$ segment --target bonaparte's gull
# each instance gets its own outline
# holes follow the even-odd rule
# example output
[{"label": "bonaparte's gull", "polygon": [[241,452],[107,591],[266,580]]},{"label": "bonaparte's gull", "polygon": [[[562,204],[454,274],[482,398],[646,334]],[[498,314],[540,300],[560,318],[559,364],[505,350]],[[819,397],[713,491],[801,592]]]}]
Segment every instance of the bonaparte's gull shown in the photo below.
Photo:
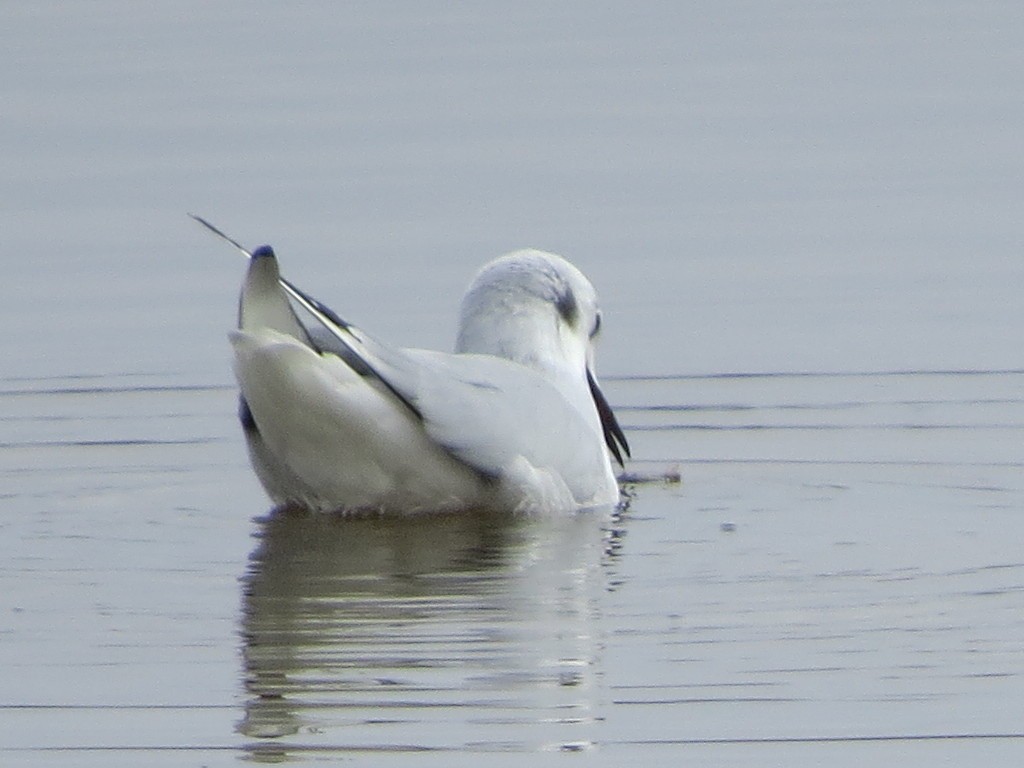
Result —
[{"label": "bonaparte's gull", "polygon": [[463,298],[455,354],[399,348],[380,343],[280,276],[277,258],[269,245],[250,252],[201,218],[193,217],[251,257],[240,298],[238,330],[229,335],[234,348],[234,369],[241,391],[240,414],[254,468],[268,494],[277,504],[295,504],[316,510],[373,511],[393,513],[480,508],[552,512],[616,504],[620,494],[611,461],[630,455],[627,442],[593,374],[593,344],[602,324],[595,290],[585,276],[564,258],[537,250],[521,250],[493,260],[480,270]]}]

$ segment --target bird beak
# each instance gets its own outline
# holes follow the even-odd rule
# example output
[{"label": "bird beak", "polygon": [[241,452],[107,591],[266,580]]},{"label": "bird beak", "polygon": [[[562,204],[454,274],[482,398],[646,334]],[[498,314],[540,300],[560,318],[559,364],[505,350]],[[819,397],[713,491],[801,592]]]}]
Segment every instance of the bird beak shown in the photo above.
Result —
[{"label": "bird beak", "polygon": [[591,394],[598,412],[606,444],[609,450],[619,464],[624,467],[622,451],[627,457],[631,457],[629,446],[625,436],[611,408],[596,381],[588,366],[586,370],[587,379]]}]

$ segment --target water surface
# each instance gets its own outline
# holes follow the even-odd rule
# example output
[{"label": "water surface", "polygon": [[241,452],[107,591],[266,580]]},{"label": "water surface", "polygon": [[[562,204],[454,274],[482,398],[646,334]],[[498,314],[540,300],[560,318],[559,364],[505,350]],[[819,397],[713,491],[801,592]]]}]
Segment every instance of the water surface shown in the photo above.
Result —
[{"label": "water surface", "polygon": [[[852,764],[870,754],[922,764],[943,755],[1013,762],[1024,746],[1019,720],[1024,562],[1019,555],[1024,372],[927,373],[619,379],[606,384],[636,447],[638,474],[680,473],[682,481],[628,485],[628,504],[619,513],[550,520],[467,514],[400,521],[268,512],[244,461],[228,388],[107,380],[100,382],[7,382],[27,437],[5,444],[3,476],[23,489],[10,500],[2,542],[5,615],[3,749],[19,764],[102,764],[143,758],[167,765],[240,759],[326,761],[345,756],[447,765],[587,751],[607,765],[634,758],[763,764],[764,759]],[[54,420],[65,438],[44,437]]]}]

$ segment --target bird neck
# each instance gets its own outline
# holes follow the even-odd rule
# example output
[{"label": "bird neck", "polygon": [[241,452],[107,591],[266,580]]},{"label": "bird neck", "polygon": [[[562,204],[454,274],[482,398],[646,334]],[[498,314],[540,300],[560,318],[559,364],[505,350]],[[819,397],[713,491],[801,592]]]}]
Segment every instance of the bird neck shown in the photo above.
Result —
[{"label": "bird neck", "polygon": [[552,313],[519,311],[482,313],[463,317],[456,345],[456,352],[493,355],[513,361],[542,373],[551,378],[573,377],[577,373],[582,376],[585,368],[586,352],[558,321]]}]

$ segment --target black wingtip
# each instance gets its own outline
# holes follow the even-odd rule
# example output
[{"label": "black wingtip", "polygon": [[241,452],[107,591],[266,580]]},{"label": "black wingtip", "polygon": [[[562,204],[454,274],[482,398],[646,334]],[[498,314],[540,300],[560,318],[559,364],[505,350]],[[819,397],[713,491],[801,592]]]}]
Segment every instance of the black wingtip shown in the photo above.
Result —
[{"label": "black wingtip", "polygon": [[251,259],[256,260],[262,258],[276,258],[275,254],[272,247],[268,245],[261,245],[252,252]]},{"label": "black wingtip", "polygon": [[238,416],[243,428],[246,433],[253,433],[258,432],[258,428],[251,410],[247,402],[241,395],[239,399]]},{"label": "black wingtip", "polygon": [[253,256],[249,251],[237,241],[226,234],[206,219],[198,215],[188,212],[188,216],[228,243],[232,245],[247,257]]}]

